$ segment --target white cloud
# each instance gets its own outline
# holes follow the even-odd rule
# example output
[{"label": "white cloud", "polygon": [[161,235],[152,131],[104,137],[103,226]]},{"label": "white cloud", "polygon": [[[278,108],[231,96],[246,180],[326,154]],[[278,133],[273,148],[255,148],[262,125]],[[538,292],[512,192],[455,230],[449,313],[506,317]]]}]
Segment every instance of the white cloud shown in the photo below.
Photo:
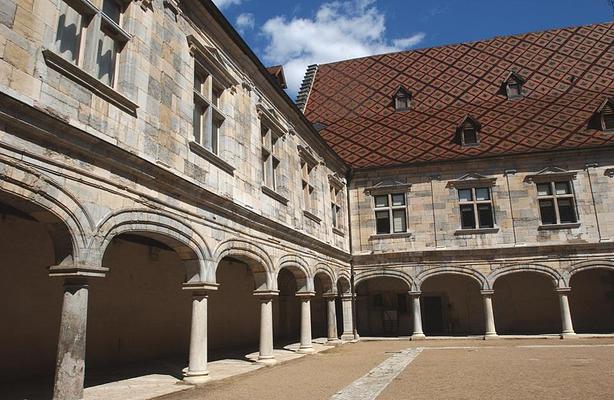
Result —
[{"label": "white cloud", "polygon": [[242,0],[213,0],[213,2],[218,8],[222,9],[232,5],[237,5],[241,4]]},{"label": "white cloud", "polygon": [[241,13],[236,19],[236,26],[239,32],[243,34],[246,30],[250,29],[254,29],[255,23],[254,15],[250,13]]},{"label": "white cloud", "polygon": [[346,0],[329,2],[321,5],[313,18],[293,18],[289,20],[282,16],[270,19],[262,26],[262,32],[269,41],[264,53],[264,60],[271,64],[283,64],[291,95],[296,93],[302,80],[307,64],[326,63],[353,58],[404,50],[417,45],[425,39],[425,33],[417,33],[409,37],[390,40],[385,37],[386,26],[385,15],[377,7],[374,0]]}]

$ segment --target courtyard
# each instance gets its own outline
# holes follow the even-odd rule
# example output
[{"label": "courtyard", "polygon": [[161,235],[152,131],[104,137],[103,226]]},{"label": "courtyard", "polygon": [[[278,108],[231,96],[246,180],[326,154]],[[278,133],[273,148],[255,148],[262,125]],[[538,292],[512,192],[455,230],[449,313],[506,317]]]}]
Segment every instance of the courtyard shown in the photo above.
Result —
[{"label": "courtyard", "polygon": [[614,338],[564,340],[547,339],[482,341],[476,340],[431,340],[410,342],[405,340],[367,341],[342,346],[269,368],[265,368],[246,374],[214,382],[199,388],[161,397],[160,400],[285,399],[377,399],[381,400],[406,399],[611,399],[614,388]]}]

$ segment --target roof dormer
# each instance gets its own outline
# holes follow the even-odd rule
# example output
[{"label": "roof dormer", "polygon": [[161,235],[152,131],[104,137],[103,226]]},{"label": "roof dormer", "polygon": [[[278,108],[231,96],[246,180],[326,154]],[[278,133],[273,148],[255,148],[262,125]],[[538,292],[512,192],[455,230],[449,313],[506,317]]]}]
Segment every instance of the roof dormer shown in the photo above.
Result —
[{"label": "roof dormer", "polygon": [[467,114],[457,128],[457,133],[460,139],[460,142],[463,147],[468,146],[475,146],[479,145],[479,133],[481,129],[481,125],[479,121],[473,117]]},{"label": "roof dormer", "polygon": [[393,99],[394,105],[397,112],[410,110],[411,106],[412,92],[408,90],[402,85],[401,85],[394,94]]},{"label": "roof dormer", "polygon": [[517,99],[523,97],[523,86],[527,80],[515,71],[511,71],[506,78],[503,83],[503,87],[507,96],[509,100]]},{"label": "roof dormer", "polygon": [[605,132],[614,132],[614,98],[606,98],[601,105],[597,111],[597,115],[599,119],[601,130]]}]

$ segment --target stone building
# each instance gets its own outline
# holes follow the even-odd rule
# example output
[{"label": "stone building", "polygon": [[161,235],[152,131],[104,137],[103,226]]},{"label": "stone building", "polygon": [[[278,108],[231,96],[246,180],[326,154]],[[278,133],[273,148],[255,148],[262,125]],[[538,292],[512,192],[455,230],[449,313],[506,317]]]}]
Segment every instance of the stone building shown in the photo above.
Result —
[{"label": "stone building", "polygon": [[519,35],[483,41],[363,58],[309,67],[298,102],[323,137],[352,169],[349,184],[350,226],[356,294],[356,322],[359,335],[425,336],[430,335],[564,334],[614,332],[614,114],[614,24],[609,23]]},{"label": "stone building", "polygon": [[612,24],[596,25],[310,67],[297,105],[284,93],[283,69],[266,69],[210,0],[0,0],[0,249],[4,279],[0,280],[0,315],[4,323],[0,343],[1,382],[55,376],[50,385],[56,399],[81,399],[86,371],[178,355],[186,358],[185,381],[197,383],[207,379],[207,350],[226,352],[258,347],[260,363],[274,364],[273,347],[300,340],[300,352],[310,353],[312,337],[326,337],[331,343],[361,335],[487,334],[602,332],[613,330],[613,272],[612,144],[613,82]]}]

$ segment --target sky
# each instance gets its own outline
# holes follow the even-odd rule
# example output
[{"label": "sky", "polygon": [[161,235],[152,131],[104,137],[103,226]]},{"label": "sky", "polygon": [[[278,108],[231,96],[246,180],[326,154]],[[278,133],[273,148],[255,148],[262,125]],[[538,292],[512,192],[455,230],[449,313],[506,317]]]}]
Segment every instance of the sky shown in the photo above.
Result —
[{"label": "sky", "polygon": [[359,57],[491,38],[497,36],[538,31],[557,28],[614,21],[614,11],[609,0],[360,0],[213,0],[266,66],[283,64],[288,84],[288,95],[295,98],[307,66],[311,64],[321,64]]}]

